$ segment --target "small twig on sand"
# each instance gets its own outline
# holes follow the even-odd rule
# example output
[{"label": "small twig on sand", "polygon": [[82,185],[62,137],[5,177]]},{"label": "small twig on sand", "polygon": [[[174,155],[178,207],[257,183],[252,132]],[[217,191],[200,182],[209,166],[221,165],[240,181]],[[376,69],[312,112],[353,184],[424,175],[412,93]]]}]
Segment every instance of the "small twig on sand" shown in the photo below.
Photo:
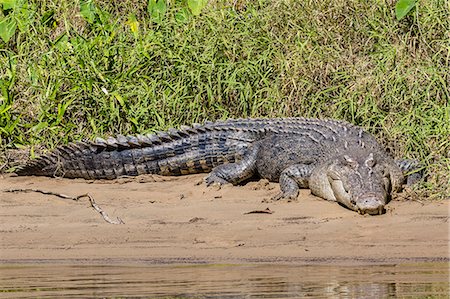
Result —
[{"label": "small twig on sand", "polygon": [[72,197],[64,194],[52,192],[53,191],[49,191],[37,189],[7,189],[9,190],[4,190],[4,192],[8,192],[12,193],[17,192],[21,192],[25,193],[32,192],[41,193],[47,195],[52,195],[65,199],[77,200],[82,197],[86,196],[86,194],[81,195],[76,197]]},{"label": "small twig on sand", "polygon": [[268,208],[264,209],[266,210],[256,210],[244,213],[244,215],[253,214],[272,214],[275,212],[273,211]]},{"label": "small twig on sand", "polygon": [[89,199],[92,207],[99,213],[100,213],[105,221],[111,224],[124,224],[123,220],[118,217],[117,216],[117,220],[114,220],[109,217],[95,202],[94,198],[89,194],[85,194]]},{"label": "small twig on sand", "polygon": [[114,220],[109,217],[106,212],[103,211],[96,203],[93,197],[88,193],[80,195],[74,197],[63,194],[50,191],[43,190],[37,189],[7,189],[9,190],[4,190],[4,192],[12,192],[10,193],[19,192],[32,192],[41,193],[47,195],[52,195],[65,199],[70,199],[76,201],[78,201],[80,198],[87,197],[89,200],[92,208],[98,212],[102,216],[105,221],[111,224],[124,224],[123,220],[118,217],[117,216],[117,220]]}]

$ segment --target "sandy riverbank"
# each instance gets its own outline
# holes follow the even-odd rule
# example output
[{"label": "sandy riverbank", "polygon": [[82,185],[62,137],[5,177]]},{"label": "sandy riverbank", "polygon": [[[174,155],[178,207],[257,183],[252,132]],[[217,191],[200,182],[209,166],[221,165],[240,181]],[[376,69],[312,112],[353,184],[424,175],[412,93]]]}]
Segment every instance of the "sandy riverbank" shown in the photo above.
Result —
[{"label": "sandy riverbank", "polygon": [[[0,260],[4,263],[242,263],[364,264],[369,263],[379,264],[424,261],[449,261],[449,201],[425,202],[406,200],[393,200],[387,207],[387,213],[379,216],[363,216],[332,203],[310,195],[308,190],[302,190],[297,202],[262,202],[278,192],[278,185],[262,181],[249,183],[243,186],[225,186],[220,189],[197,184],[204,175],[165,178],[154,176],[144,176],[135,178],[92,182],[81,180],[57,179],[37,177],[14,177],[6,175],[0,178],[0,190],[15,188],[32,188],[52,191],[74,196],[89,192],[96,202],[111,218],[120,217],[125,224],[115,225],[106,223],[98,212],[93,209],[85,197],[78,202],[38,193],[12,193],[0,192]],[[273,214],[245,214],[249,211],[271,209]]]}]

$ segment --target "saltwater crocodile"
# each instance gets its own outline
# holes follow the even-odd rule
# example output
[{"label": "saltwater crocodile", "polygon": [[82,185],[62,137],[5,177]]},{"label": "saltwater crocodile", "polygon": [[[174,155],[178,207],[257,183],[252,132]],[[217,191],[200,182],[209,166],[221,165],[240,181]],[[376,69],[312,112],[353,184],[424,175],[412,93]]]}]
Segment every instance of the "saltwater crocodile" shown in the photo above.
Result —
[{"label": "saltwater crocodile", "polygon": [[93,141],[76,142],[59,147],[49,154],[30,161],[17,171],[17,175],[34,175],[92,179],[112,179],[122,176],[133,176],[143,174],[176,175],[211,172],[205,179],[207,184],[238,184],[252,177],[256,176],[280,183],[281,192],[274,199],[295,199],[300,188],[310,188],[312,193],[327,200],[334,201],[352,210],[370,214],[381,214],[392,193],[400,190],[405,178],[402,171],[409,171],[412,165],[407,161],[395,162],[373,136],[358,127],[343,121],[299,118],[286,118],[264,119],[239,119],[195,124],[191,127],[183,127],[179,130],[173,129],[155,134],[111,137],[106,140],[98,138]]}]

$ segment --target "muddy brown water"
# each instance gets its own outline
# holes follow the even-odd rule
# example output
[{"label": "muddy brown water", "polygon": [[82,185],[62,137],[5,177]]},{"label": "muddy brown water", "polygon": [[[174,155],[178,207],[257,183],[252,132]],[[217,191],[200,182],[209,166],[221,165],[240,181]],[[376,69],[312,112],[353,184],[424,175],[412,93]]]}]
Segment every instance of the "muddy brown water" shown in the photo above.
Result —
[{"label": "muddy brown water", "polygon": [[158,266],[113,266],[63,265],[4,265],[0,267],[0,298],[36,298],[77,297],[81,298],[104,297],[136,297],[155,298],[162,297],[191,298],[301,298],[305,297],[326,298],[421,298],[449,298],[448,266],[444,263],[413,264],[372,266],[335,266],[301,265],[292,266],[284,265],[180,265]]},{"label": "muddy brown water", "polygon": [[[110,181],[90,181],[47,178],[0,176],[0,297],[13,298],[102,297],[161,297],[165,296],[211,298],[298,298],[310,296],[328,298],[415,298],[419,297],[448,298],[449,286],[449,201],[427,201],[398,198],[389,203],[385,215],[363,216],[311,195],[308,190],[302,190],[296,202],[272,202],[267,200],[279,191],[279,185],[262,181],[249,183],[243,186],[226,186],[220,189],[206,187],[199,183],[204,174],[174,178],[148,176]],[[90,193],[98,204],[112,219],[121,218],[125,224],[115,225],[106,223],[85,198],[75,201],[39,193],[11,193],[1,191],[16,188],[37,189],[74,196]],[[248,213],[254,211],[264,211],[268,208],[272,213]]]}]

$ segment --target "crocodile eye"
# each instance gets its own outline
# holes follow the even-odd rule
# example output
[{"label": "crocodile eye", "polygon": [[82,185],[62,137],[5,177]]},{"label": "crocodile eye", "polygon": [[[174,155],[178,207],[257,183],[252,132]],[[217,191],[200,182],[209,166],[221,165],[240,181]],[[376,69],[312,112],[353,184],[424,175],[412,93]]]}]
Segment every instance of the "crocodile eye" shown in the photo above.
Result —
[{"label": "crocodile eye", "polygon": [[358,162],[354,159],[348,156],[349,155],[344,155],[344,161],[345,165],[349,166],[351,168],[356,169],[358,166]]},{"label": "crocodile eye", "polygon": [[370,153],[368,157],[365,161],[364,164],[369,168],[373,168],[376,164],[376,162],[374,158],[373,153]]}]

